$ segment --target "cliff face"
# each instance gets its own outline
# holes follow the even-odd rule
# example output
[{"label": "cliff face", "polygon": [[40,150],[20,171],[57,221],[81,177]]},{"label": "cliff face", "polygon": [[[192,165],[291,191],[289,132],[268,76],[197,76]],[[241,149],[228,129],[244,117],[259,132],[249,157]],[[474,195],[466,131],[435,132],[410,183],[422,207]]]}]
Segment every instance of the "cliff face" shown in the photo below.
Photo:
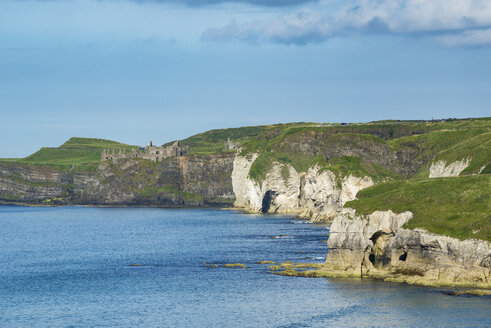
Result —
[{"label": "cliff face", "polygon": [[[375,184],[369,176],[358,177],[353,175],[341,176],[325,168],[314,165],[305,172],[297,172],[289,163],[272,162],[264,178],[258,181],[251,178],[249,173],[259,154],[254,154],[247,157],[236,155],[232,177],[233,189],[236,196],[235,206],[254,212],[290,213],[310,219],[315,222],[324,221],[332,221],[328,243],[329,250],[325,265],[316,276],[369,277],[425,285],[443,285],[468,287],[491,288],[491,242],[475,239],[461,240],[432,233],[420,228],[412,229],[402,228],[413,219],[413,212],[407,211],[397,214],[391,211],[374,211],[370,214],[360,216],[353,208],[345,207],[346,203],[355,199],[358,192]],[[429,167],[429,177],[440,177],[457,176],[469,165],[470,159],[448,163],[436,161]],[[468,179],[461,183],[462,192],[469,192]],[[426,197],[433,197],[431,189],[416,190],[429,193]],[[385,195],[389,197],[400,197],[396,194]],[[441,202],[445,200],[436,197],[435,201]],[[416,185],[410,188],[420,188]],[[408,195],[410,203],[412,196]],[[479,195],[484,199],[486,195]],[[489,224],[489,220],[482,223]]]},{"label": "cliff face", "polygon": [[466,160],[457,161],[450,163],[443,161],[437,161],[431,164],[429,171],[429,178],[448,177],[455,177],[460,175],[460,173],[468,167],[470,163],[470,159],[464,159]]},{"label": "cliff face", "polygon": [[136,205],[189,206],[230,204],[234,201],[231,179],[233,155],[219,155],[176,157],[167,159],[156,163],[144,160],[125,159],[101,162],[97,169],[84,171],[78,170],[57,168],[53,166],[31,165],[0,165],[0,201],[6,203],[23,203],[44,205],[65,204],[108,205]]},{"label": "cliff face", "polygon": [[315,220],[324,220],[332,218],[340,211],[346,202],[354,199],[358,191],[374,184],[370,177],[357,177],[350,175],[339,180],[332,171],[322,170],[316,166],[309,168],[307,172],[299,173],[289,164],[274,163],[264,180],[260,182],[252,180],[249,176],[249,171],[258,154],[253,154],[249,158],[237,155],[234,161],[234,168],[232,174],[233,189],[236,196],[235,206],[254,212],[273,213],[295,213],[303,217],[311,218]]},{"label": "cliff face", "polygon": [[388,136],[382,133],[372,131],[373,135],[369,134],[338,134],[332,135],[330,131],[318,131],[313,133],[301,133],[285,137],[277,147],[279,151],[291,153],[301,154],[305,156],[315,156],[320,155],[327,161],[344,156],[349,156],[362,158],[398,173],[403,176],[409,176],[415,173],[424,163],[430,159],[427,155],[422,154],[421,150],[415,145],[409,142],[405,143],[397,150],[393,149],[383,140]]},{"label": "cliff face", "polygon": [[72,181],[72,177],[66,173],[49,166],[39,166],[39,167],[20,165],[8,165],[0,166],[0,200],[8,202],[16,201],[30,203],[40,203],[46,199],[67,197],[70,192]]},{"label": "cliff face", "polygon": [[344,276],[361,277],[372,277],[395,281],[400,281],[425,285],[441,285],[464,286],[491,288],[491,244],[486,241],[471,239],[461,240],[429,233],[422,229],[409,230],[401,227],[413,217],[411,212],[396,214],[391,211],[377,211],[365,216],[356,216],[350,219],[345,215],[336,216],[330,228],[330,236],[328,240],[329,251],[324,271]]},{"label": "cliff face", "polygon": [[[98,162],[103,149],[119,149],[122,153],[135,147],[101,139],[73,138],[57,148],[44,148],[27,158],[16,161],[0,161],[0,203],[47,205],[79,204],[84,205],[126,205],[181,206],[232,205],[256,213],[290,213],[319,222],[332,222],[328,244],[329,251],[323,271],[332,275],[351,276],[366,276],[413,283],[490,287],[491,249],[489,232],[489,191],[491,167],[491,137],[488,120],[448,123],[398,123],[333,126],[301,124],[255,127],[211,131],[185,139],[182,144],[201,154],[172,157],[157,162],[136,158],[119,158]],[[243,148],[239,153],[224,153],[223,142],[229,138],[239,141]],[[435,233],[456,237],[463,240],[440,236]]]}]

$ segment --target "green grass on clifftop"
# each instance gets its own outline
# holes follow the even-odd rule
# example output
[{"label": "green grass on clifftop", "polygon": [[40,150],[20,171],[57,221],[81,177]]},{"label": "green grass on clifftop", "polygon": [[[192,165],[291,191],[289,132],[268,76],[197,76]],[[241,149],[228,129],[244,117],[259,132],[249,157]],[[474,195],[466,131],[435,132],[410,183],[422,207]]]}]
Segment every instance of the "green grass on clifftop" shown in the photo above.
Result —
[{"label": "green grass on clifftop", "polygon": [[128,150],[139,147],[104,139],[86,138],[77,138],[75,137],[70,139],[60,146],[51,148],[45,147],[25,158],[12,160],[8,162],[28,164],[59,165],[57,166],[76,165],[95,164],[100,162],[101,152],[105,149],[113,149],[117,151],[121,149]]},{"label": "green grass on clifftop", "polygon": [[397,213],[408,211],[413,212],[414,218],[410,220],[406,226],[408,228],[424,228],[430,232],[460,239],[475,238],[491,241],[491,175],[487,174],[480,175],[416,180],[395,181],[377,185],[360,191],[357,195],[357,200],[346,203],[346,207],[354,208],[360,214],[368,214],[378,210],[391,210]]},{"label": "green grass on clifftop", "polygon": [[100,161],[101,151],[93,150],[71,149],[47,148],[41,148],[40,150],[33,154],[19,161],[23,162],[37,164],[57,164],[61,165],[66,164],[70,165],[94,163]]},{"label": "green grass on clifftop", "polygon": [[93,149],[97,150],[110,149],[127,149],[127,150],[135,148],[139,148],[139,146],[129,145],[114,141],[105,139],[87,138],[73,137],[57,148],[64,149]]},{"label": "green grass on clifftop", "polygon": [[[288,127],[297,126],[309,126],[314,123],[295,123],[255,126],[249,126],[236,128],[218,129],[208,131],[194,135],[186,139],[182,140],[182,144],[190,146],[190,150],[191,154],[205,154],[226,152],[225,147],[225,143],[229,137],[234,142],[238,142],[242,145],[244,145],[254,141],[258,136],[267,134],[277,130],[281,130]],[[170,142],[164,145],[169,145],[174,142]]]},{"label": "green grass on clifftop", "polygon": [[[304,172],[314,165],[333,171],[339,177],[350,175],[361,176],[369,176],[376,182],[394,178],[402,178],[393,167],[382,167],[374,163],[382,156],[387,156],[386,150],[391,152],[388,156],[393,158],[397,154],[402,154],[398,157],[404,160],[404,154],[417,153],[414,163],[424,163],[419,172],[412,172],[406,177],[410,178],[415,175],[421,178],[428,177],[428,168],[434,160],[442,160],[448,163],[468,158],[472,160],[469,166],[462,174],[475,174],[484,168],[483,172],[491,171],[491,120],[487,118],[475,119],[453,120],[443,122],[437,121],[426,122],[422,121],[397,122],[393,121],[343,125],[319,124],[272,125],[261,131],[255,138],[251,138],[242,144],[241,154],[246,156],[255,153],[260,154],[250,171],[250,177],[258,182],[263,181],[274,162],[292,165],[299,172]],[[365,153],[365,159],[356,154]]]}]

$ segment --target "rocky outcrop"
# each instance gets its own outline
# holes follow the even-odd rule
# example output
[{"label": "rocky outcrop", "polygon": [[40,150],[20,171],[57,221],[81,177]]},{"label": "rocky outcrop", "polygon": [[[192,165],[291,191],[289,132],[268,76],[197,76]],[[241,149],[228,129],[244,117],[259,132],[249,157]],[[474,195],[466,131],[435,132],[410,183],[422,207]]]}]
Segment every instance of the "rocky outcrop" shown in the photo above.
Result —
[{"label": "rocky outcrop", "polygon": [[257,155],[253,155],[249,158],[237,155],[234,161],[234,169],[232,173],[232,178],[233,188],[236,198],[235,206],[243,208],[253,212],[261,212],[290,213],[299,211],[300,176],[292,166],[283,164],[274,163],[265,180],[259,183],[249,178],[249,173],[250,169]]},{"label": "rocky outcrop", "polygon": [[354,200],[358,191],[373,185],[373,180],[369,177],[358,177],[350,175],[343,178],[339,178],[333,173],[327,170],[321,170],[316,166],[309,169],[302,183],[302,193],[300,197],[300,201],[302,212],[300,216],[312,219],[313,222],[330,221],[337,215],[341,215],[346,212],[343,208],[344,204],[349,201]]},{"label": "rocky outcrop", "polygon": [[468,286],[486,288],[491,288],[491,244],[486,241],[472,239],[463,241],[453,238],[432,234],[420,229],[411,230],[402,228],[404,224],[412,218],[412,212],[396,214],[391,211],[382,212],[378,211],[366,216],[354,216],[353,211],[346,209],[347,215],[340,215],[335,218],[330,229],[330,236],[328,241],[329,251],[323,270],[332,274],[359,277],[372,277],[425,285],[437,285]]},{"label": "rocky outcrop", "polygon": [[106,161],[86,169],[51,166],[16,164],[0,164],[0,203],[20,203],[38,205],[58,205],[69,204],[92,205],[141,205],[176,206],[231,205],[234,200],[231,178],[234,156],[230,154],[216,154],[218,155],[174,157],[157,162],[139,159],[120,159],[116,161]]},{"label": "rocky outcrop", "polygon": [[236,197],[235,206],[252,212],[289,213],[295,213],[303,217],[310,218],[316,221],[329,220],[338,214],[346,202],[354,199],[358,191],[374,184],[370,177],[357,177],[350,175],[339,179],[334,173],[327,170],[322,170],[315,165],[306,172],[297,172],[290,164],[274,163],[263,181],[259,182],[252,180],[249,176],[250,169],[257,155],[253,155],[248,158],[237,155],[234,161],[234,168],[232,174],[233,189]]},{"label": "rocky outcrop", "polygon": [[470,159],[464,159],[466,160],[457,161],[448,164],[444,161],[437,161],[431,164],[429,171],[429,178],[448,177],[455,177],[460,175],[460,173],[468,167],[470,163]]},{"label": "rocky outcrop", "polygon": [[[249,172],[252,165],[255,160],[259,155],[256,154],[251,154],[250,157],[239,156],[235,156],[233,164],[233,169],[231,177],[233,191],[235,195],[236,200],[234,206],[242,208],[246,208],[252,203],[256,204],[255,194],[252,192],[254,189],[253,181],[249,179]],[[251,202],[251,195],[253,199]]]}]

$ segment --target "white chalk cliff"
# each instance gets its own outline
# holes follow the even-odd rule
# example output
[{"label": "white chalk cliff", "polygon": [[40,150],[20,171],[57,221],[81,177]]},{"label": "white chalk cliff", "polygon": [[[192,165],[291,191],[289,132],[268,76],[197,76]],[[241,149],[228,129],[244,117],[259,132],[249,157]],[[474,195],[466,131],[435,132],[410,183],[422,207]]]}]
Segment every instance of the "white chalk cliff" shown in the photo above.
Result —
[{"label": "white chalk cliff", "polygon": [[440,285],[467,286],[487,288],[491,288],[491,243],[481,240],[470,239],[462,241],[454,238],[433,234],[421,229],[404,229],[403,225],[409,221],[414,215],[410,212],[396,214],[391,211],[377,211],[368,215],[349,217],[340,215],[335,218],[330,229],[330,236],[328,240],[329,251],[324,270],[344,275],[361,277],[368,276],[384,278],[426,285]]},{"label": "white chalk cliff", "polygon": [[429,178],[448,177],[455,177],[460,175],[460,173],[468,167],[470,163],[470,159],[465,159],[460,161],[456,161],[452,163],[448,163],[444,161],[437,161],[433,163],[430,167],[429,172]]},{"label": "white chalk cliff", "polygon": [[[258,155],[254,154],[247,157],[235,156],[232,178],[233,188],[236,198],[235,206],[254,212],[293,213],[317,221],[332,221],[328,242],[329,250],[325,266],[322,270],[338,276],[365,277],[373,277],[426,285],[446,285],[491,288],[491,243],[481,240],[460,240],[430,233],[422,229],[409,230],[402,227],[414,217],[410,211],[397,214],[391,211],[376,211],[368,215],[358,215],[354,209],[343,207],[345,203],[356,198],[357,192],[374,184],[370,177],[358,177],[351,175],[339,179],[332,171],[321,169],[317,166],[309,168],[307,172],[297,172],[291,165],[274,162],[265,179],[259,183],[249,177],[250,168]],[[469,159],[448,164],[441,161],[434,163],[430,169],[430,177],[458,176],[469,164]]]},{"label": "white chalk cliff", "polygon": [[259,183],[249,177],[250,168],[258,155],[254,154],[249,157],[237,155],[234,161],[232,180],[233,188],[236,198],[235,206],[254,212],[293,213],[315,220],[328,220],[333,218],[339,213],[346,202],[354,199],[358,191],[374,184],[371,178],[367,177],[346,176],[339,181],[335,174],[327,170],[322,170],[316,166],[309,168],[307,172],[297,172],[291,165],[274,162],[265,179]]}]

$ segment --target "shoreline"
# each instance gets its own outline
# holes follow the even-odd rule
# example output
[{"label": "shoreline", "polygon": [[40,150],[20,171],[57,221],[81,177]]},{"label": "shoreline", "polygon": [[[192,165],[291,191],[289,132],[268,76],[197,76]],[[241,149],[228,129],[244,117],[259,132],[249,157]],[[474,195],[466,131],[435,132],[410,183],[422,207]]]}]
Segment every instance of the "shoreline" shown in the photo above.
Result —
[{"label": "shoreline", "polygon": [[[399,283],[427,287],[444,287],[458,289],[472,289],[471,291],[453,291],[449,292],[457,296],[462,295],[474,295],[473,290],[480,296],[491,296],[491,285],[488,283],[471,283],[467,282],[457,283],[448,283],[430,280],[410,275],[396,274],[381,271],[374,273],[366,273],[362,275],[353,272],[340,270],[331,270],[325,267],[325,262],[315,270],[309,270],[299,271],[295,270],[290,267],[283,267],[281,271],[269,271],[271,274],[283,276],[311,278],[357,279],[358,280],[378,280],[386,282]],[[174,209],[212,209],[226,211],[234,211],[238,213],[253,215],[255,214],[268,215],[273,213],[259,213],[248,210],[241,207],[221,206],[210,206],[202,205],[198,206],[166,205],[154,205],[150,204],[146,205],[123,204],[39,204],[0,201],[0,206],[39,207],[61,207],[70,206],[92,208],[151,208]],[[290,219],[294,220],[312,221],[308,218],[300,217],[297,215]],[[294,215],[298,213],[278,213],[286,215]],[[328,257],[329,255],[329,248],[326,251]]]},{"label": "shoreline", "polygon": [[424,287],[453,289],[447,293],[456,296],[464,295],[491,296],[491,285],[487,284],[472,283],[468,282],[458,283],[440,282],[429,279],[418,279],[411,275],[398,274],[389,272],[377,271],[379,272],[361,276],[351,272],[347,272],[339,270],[330,270],[326,268],[326,264],[320,263],[294,263],[288,261],[281,263],[276,263],[269,267],[268,273],[280,276],[308,278],[322,278],[347,279],[361,281],[380,281],[388,283],[393,283],[410,285]]},{"label": "shoreline", "polygon": [[36,207],[57,207],[74,206],[78,207],[99,208],[155,208],[184,209],[201,209],[199,208],[208,209],[231,210],[240,210],[235,208],[229,206],[213,205],[201,205],[197,206],[189,205],[166,205],[144,204],[140,205],[136,204],[77,204],[73,203],[61,204],[37,204],[18,202],[8,202],[0,201],[0,206],[13,206]]},{"label": "shoreline", "polygon": [[475,284],[463,282],[464,283],[449,283],[417,279],[410,275],[399,275],[387,273],[374,274],[361,276],[352,273],[341,271],[334,271],[324,270],[322,267],[317,270],[295,271],[294,269],[275,272],[270,272],[273,274],[283,276],[309,278],[323,278],[344,279],[363,280],[380,281],[392,283],[397,283],[425,287],[463,289],[470,289],[486,293],[486,296],[491,295],[491,286],[487,285]]}]

